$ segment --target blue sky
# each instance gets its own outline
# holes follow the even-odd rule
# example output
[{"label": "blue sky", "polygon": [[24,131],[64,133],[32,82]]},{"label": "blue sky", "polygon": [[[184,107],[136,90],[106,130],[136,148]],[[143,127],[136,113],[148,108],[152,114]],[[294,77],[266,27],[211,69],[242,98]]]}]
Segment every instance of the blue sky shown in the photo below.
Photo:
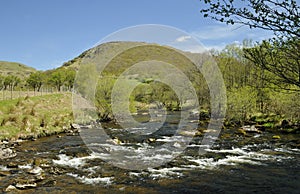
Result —
[{"label": "blue sky", "polygon": [[198,0],[106,0],[51,0],[47,1],[37,0],[0,0],[0,60],[5,61],[13,61],[22,63],[33,67],[40,70],[52,69],[77,56],[85,50],[90,48],[106,36],[120,29],[136,25],[145,24],[157,24],[173,26],[187,32],[196,38],[206,47],[220,49],[226,45],[236,42],[240,42],[244,39],[250,39],[257,41],[270,37],[272,33],[259,30],[251,30],[247,27],[231,26],[227,26],[203,17],[199,11],[203,4]]}]

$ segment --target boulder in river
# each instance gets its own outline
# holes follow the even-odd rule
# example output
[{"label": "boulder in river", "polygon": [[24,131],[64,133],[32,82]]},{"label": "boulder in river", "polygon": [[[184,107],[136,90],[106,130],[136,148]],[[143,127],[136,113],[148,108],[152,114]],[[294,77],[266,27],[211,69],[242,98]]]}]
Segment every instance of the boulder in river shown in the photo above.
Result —
[{"label": "boulder in river", "polygon": [[263,133],[254,126],[256,125],[246,125],[240,128],[247,133]]},{"label": "boulder in river", "polygon": [[43,171],[43,169],[41,167],[37,166],[35,166],[35,167],[29,170],[28,172],[29,174],[38,175],[42,173]]},{"label": "boulder in river", "polygon": [[21,190],[25,189],[28,189],[37,187],[37,183],[33,182],[32,183],[28,182],[29,183],[23,182],[25,183],[18,183],[14,186],[18,189],[23,189]]},{"label": "boulder in river", "polygon": [[11,162],[7,164],[7,168],[18,168],[18,164],[14,162]]},{"label": "boulder in river", "polygon": [[88,156],[92,153],[91,152],[88,148],[82,147],[76,147],[74,148],[69,148],[62,151],[62,153],[66,154],[67,156],[78,157],[83,157]]},{"label": "boulder in river", "polygon": [[16,152],[15,153],[12,149],[8,148],[3,148],[3,147],[1,148],[0,146],[0,159],[4,159],[11,158],[15,157],[17,155]]},{"label": "boulder in river", "polygon": [[5,190],[5,192],[9,192],[13,191],[17,189],[15,186],[11,185],[9,185]]}]

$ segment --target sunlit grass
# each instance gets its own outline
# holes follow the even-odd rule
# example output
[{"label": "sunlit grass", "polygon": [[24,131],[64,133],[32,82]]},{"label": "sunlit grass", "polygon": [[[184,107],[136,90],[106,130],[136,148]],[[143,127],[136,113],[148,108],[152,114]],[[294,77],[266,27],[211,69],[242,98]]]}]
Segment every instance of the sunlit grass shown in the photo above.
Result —
[{"label": "sunlit grass", "polygon": [[72,114],[71,93],[62,93],[60,94],[54,94],[42,96],[38,96],[26,98],[22,98],[10,100],[6,100],[0,101],[0,139],[9,138],[25,138],[30,136],[34,137],[43,136],[47,134],[51,134],[63,131],[65,127],[69,127],[73,119]]}]

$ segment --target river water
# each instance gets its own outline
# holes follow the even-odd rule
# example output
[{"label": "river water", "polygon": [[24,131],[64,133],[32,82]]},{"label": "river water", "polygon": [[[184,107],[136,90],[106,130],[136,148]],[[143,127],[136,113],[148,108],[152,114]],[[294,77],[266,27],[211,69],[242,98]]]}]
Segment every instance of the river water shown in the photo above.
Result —
[{"label": "river water", "polygon": [[[10,185],[15,185],[19,182],[28,181],[25,183],[36,182],[35,187],[22,190],[12,190],[24,193],[132,193],[251,193],[255,192],[262,193],[300,193],[300,165],[299,134],[288,135],[280,134],[281,139],[273,139],[274,133],[264,132],[260,134],[253,134],[246,136],[236,134],[236,129],[223,129],[213,146],[207,149],[205,154],[199,155],[199,149],[201,145],[201,136],[193,138],[186,150],[174,159],[160,166],[141,170],[133,170],[120,168],[106,161],[106,155],[92,152],[79,135],[75,136],[62,135],[43,138],[33,141],[24,142],[16,147],[17,157],[0,161],[0,190],[4,191]],[[105,124],[106,132],[112,137],[129,137],[127,142],[116,142],[116,149],[130,149],[140,153],[141,158],[150,162],[156,158],[163,159],[168,159],[168,154],[148,156],[144,156],[144,151],[171,141],[176,129],[176,118],[165,123],[161,130],[153,135],[145,141],[145,137],[133,138],[132,133],[128,133],[123,129],[119,129],[113,124]],[[41,168],[41,173],[30,173],[37,165]]]}]

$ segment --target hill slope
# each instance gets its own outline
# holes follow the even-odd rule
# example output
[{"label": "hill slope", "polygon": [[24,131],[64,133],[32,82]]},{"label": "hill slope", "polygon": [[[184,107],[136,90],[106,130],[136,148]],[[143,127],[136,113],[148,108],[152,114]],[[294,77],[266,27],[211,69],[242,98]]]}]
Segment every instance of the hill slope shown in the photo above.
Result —
[{"label": "hill slope", "polygon": [[14,62],[0,61],[0,75],[14,75],[22,78],[27,76],[31,73],[36,71],[37,70],[33,68],[25,65],[23,64],[18,63]]}]

